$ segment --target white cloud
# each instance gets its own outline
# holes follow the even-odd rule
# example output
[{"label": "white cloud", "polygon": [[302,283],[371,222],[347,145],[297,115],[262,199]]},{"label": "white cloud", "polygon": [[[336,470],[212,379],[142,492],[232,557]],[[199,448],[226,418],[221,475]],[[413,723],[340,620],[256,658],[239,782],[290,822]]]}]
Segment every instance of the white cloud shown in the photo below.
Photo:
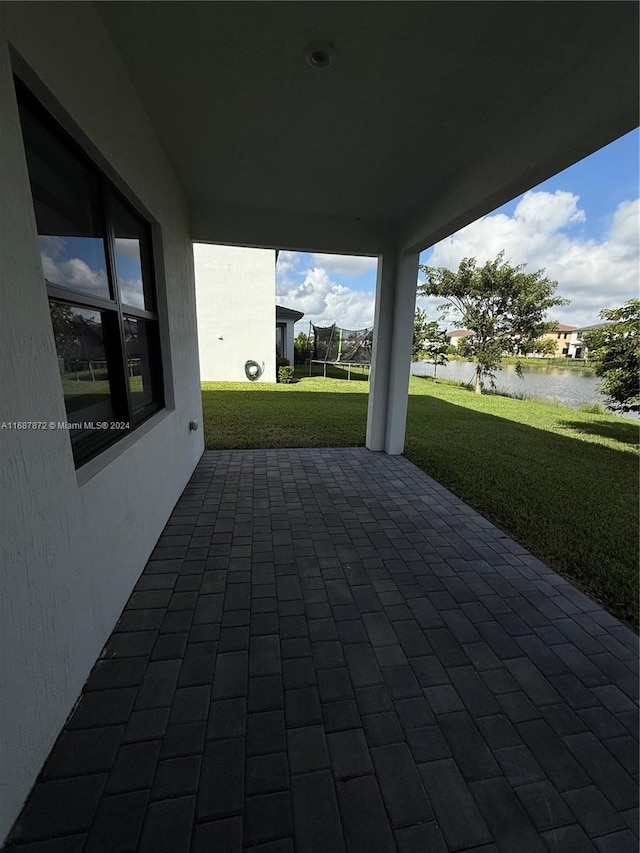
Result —
[{"label": "white cloud", "polygon": [[350,255],[313,253],[311,256],[312,262],[333,273],[349,276],[358,276],[365,272],[376,268],[377,260],[375,257],[356,256]]},{"label": "white cloud", "polygon": [[50,235],[39,235],[37,239],[42,254],[44,254],[53,259],[59,257],[64,250],[66,242],[62,237]]},{"label": "white cloud", "polygon": [[117,255],[122,255],[128,259],[136,261],[140,264],[140,243],[138,239],[132,238],[127,238],[115,237],[115,246]]},{"label": "white cloud", "polygon": [[140,308],[144,308],[144,300],[142,279],[120,279],[118,280],[121,299],[124,304]]},{"label": "white cloud", "polygon": [[435,246],[428,264],[456,269],[462,257],[476,257],[480,264],[495,257],[504,248],[507,260],[515,264],[526,263],[528,272],[544,268],[546,275],[558,282],[557,294],[571,300],[570,305],[556,309],[552,319],[578,326],[596,322],[600,309],[617,305],[637,296],[640,266],[639,261],[640,252],[638,224],[640,199],[620,203],[613,216],[608,230],[601,241],[581,238],[580,233],[571,233],[575,226],[586,221],[585,212],[578,207],[579,197],[563,190],[554,193],[530,191],[520,200],[512,216],[497,214],[483,217]]},{"label": "white cloud", "polygon": [[47,254],[41,253],[41,259],[45,278],[52,283],[78,290],[86,291],[98,295],[108,295],[109,291],[105,269],[94,270],[83,260],[79,258],[72,258],[67,261],[57,262]]},{"label": "white cloud", "polygon": [[305,316],[298,326],[302,328],[310,322],[320,326],[328,326],[334,323],[344,328],[355,329],[370,327],[373,322],[373,315],[375,294],[351,289],[332,280],[327,270],[322,267],[315,267],[307,270],[301,283],[293,282],[286,278],[279,280],[276,287],[278,304],[304,312]]},{"label": "white cloud", "polygon": [[569,224],[584,222],[586,218],[584,212],[578,208],[579,197],[569,192],[559,190],[552,194],[544,192],[536,192],[532,191],[525,194],[517,206],[514,215],[516,219],[532,228],[549,231],[559,229]]},{"label": "white cloud", "polygon": [[[38,237],[41,250],[41,260],[45,279],[52,283],[65,287],[90,293],[95,295],[109,298],[108,280],[105,269],[94,270],[84,259],[75,257],[64,261],[57,260],[68,244],[61,237]],[[119,278],[119,284],[122,301],[126,304],[144,308],[143,286],[141,278],[133,278],[127,279]],[[116,241],[118,254],[139,261],[139,242],[119,237]]]},{"label": "white cloud", "polygon": [[290,272],[294,271],[299,265],[300,254],[292,251],[282,250],[278,252],[277,261],[277,274],[282,277],[286,276]]}]

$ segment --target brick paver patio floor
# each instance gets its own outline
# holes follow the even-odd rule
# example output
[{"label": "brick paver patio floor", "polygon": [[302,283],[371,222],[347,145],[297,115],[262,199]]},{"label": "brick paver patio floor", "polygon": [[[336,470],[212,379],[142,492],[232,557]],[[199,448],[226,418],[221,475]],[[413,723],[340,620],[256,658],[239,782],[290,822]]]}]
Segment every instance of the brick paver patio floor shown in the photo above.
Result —
[{"label": "brick paver patio floor", "polygon": [[237,853],[354,853],[466,851],[512,853],[637,853],[638,749],[636,635],[405,459],[356,449],[205,452],[156,547],[14,829],[12,845],[33,853]]}]

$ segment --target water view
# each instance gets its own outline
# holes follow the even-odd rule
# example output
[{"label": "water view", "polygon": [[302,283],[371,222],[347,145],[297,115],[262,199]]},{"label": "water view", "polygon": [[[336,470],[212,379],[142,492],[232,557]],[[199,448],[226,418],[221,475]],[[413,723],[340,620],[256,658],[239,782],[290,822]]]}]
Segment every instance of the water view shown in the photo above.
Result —
[{"label": "water view", "polygon": [[[517,375],[515,365],[508,364],[495,371],[496,391],[556,401],[574,407],[578,407],[583,404],[596,402],[606,406],[606,398],[597,390],[602,380],[589,370],[579,370],[553,366],[547,367],[528,367],[524,362],[522,379]],[[466,382],[472,381],[475,366],[472,362],[452,361],[446,365],[437,369],[437,377]],[[412,372],[419,376],[433,376],[433,364],[422,362],[412,364]]]}]

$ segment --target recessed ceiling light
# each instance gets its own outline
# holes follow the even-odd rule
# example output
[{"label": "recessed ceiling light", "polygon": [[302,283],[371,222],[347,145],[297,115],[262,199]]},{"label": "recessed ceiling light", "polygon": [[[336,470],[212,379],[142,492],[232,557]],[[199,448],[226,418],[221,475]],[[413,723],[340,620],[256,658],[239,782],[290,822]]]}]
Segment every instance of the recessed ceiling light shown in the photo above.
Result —
[{"label": "recessed ceiling light", "polygon": [[306,61],[310,67],[317,69],[325,69],[331,66],[335,61],[337,55],[334,46],[327,42],[314,42],[306,46],[304,54]]}]

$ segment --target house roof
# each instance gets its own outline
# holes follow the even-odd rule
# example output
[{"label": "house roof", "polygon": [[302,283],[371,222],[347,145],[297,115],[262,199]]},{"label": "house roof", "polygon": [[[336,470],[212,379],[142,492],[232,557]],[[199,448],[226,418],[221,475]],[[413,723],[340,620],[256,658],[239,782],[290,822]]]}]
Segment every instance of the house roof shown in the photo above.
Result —
[{"label": "house roof", "polygon": [[[381,243],[419,251],[638,126],[637,3],[561,3],[307,2],[249,2],[98,2],[94,3],[186,195],[193,241],[378,255]],[[317,41],[331,43],[337,56],[334,64],[322,71],[307,64],[304,48]]]},{"label": "house roof", "polygon": [[589,331],[601,328],[608,325],[614,325],[610,323],[597,323],[579,328],[574,328],[573,331],[580,333]]},{"label": "house roof", "polygon": [[576,330],[576,327],[569,325],[557,323],[557,328],[553,331],[558,332],[567,332]]},{"label": "house roof", "polygon": [[301,319],[304,315],[304,313],[299,311],[281,306],[276,305],[276,320],[292,320],[297,321]]},{"label": "house roof", "polygon": [[456,330],[452,331],[446,332],[446,336],[450,337],[463,338],[471,336],[474,332],[467,330]]}]

